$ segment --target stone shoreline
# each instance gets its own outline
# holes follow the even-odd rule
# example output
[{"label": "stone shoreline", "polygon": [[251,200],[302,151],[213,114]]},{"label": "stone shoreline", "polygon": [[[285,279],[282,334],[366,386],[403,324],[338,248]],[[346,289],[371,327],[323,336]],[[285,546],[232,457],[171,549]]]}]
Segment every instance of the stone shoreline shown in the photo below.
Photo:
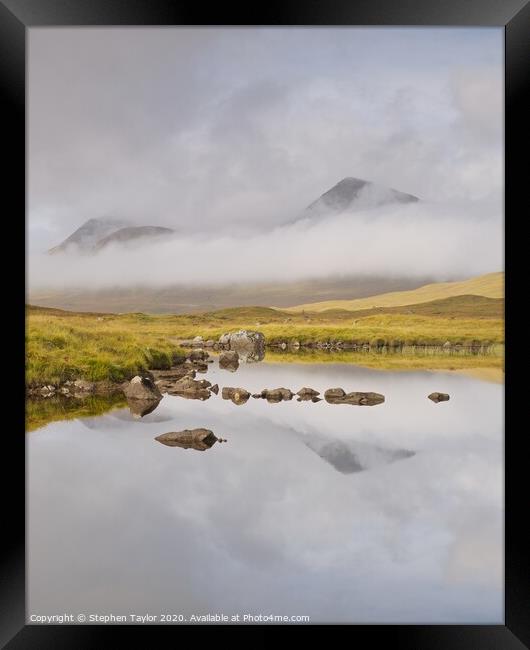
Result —
[{"label": "stone shoreline", "polygon": [[[90,395],[108,395],[122,391],[128,399],[148,401],[160,400],[163,393],[194,399],[204,400],[219,393],[219,387],[206,380],[196,380],[197,373],[206,373],[213,360],[208,349],[219,352],[219,368],[233,372],[237,371],[240,361],[247,362],[261,361],[264,357],[266,344],[264,334],[254,331],[240,330],[222,335],[218,341],[205,340],[200,335],[193,339],[179,341],[180,346],[190,349],[189,353],[170,369],[162,370],[154,369],[137,373],[130,382],[117,382],[105,381],[93,382],[82,379],[69,380],[57,385],[49,384],[27,387],[27,396],[36,399],[59,397],[82,399]],[[267,346],[284,350],[316,349],[337,350],[371,350],[374,346],[380,350],[380,341],[362,344],[341,341],[301,344],[297,341],[273,343]],[[324,397],[329,403],[342,404],[372,405],[384,402],[384,396],[375,393],[345,392],[341,387],[325,391]],[[305,393],[293,393],[289,388],[265,389],[258,394],[253,394],[252,398],[263,398],[270,402],[287,401],[298,395],[298,401],[320,402],[319,393],[309,388],[302,389]],[[223,387],[221,393],[222,399],[230,399],[237,404],[244,404],[252,394],[242,388]],[[447,342],[441,347],[445,351],[458,350],[464,347]],[[143,408],[138,408],[139,413],[143,414]]]}]

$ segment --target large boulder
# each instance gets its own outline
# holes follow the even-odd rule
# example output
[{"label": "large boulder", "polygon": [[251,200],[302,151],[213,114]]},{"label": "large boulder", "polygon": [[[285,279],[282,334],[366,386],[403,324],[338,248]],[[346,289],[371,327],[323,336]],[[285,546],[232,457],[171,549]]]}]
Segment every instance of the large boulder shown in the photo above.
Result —
[{"label": "large boulder", "polygon": [[231,400],[234,404],[239,405],[245,404],[248,400],[250,396],[250,392],[245,389],[241,388],[227,387],[223,387],[222,392],[222,398],[226,400]]},{"label": "large boulder", "polygon": [[160,400],[162,396],[158,388],[150,377],[137,375],[131,379],[131,381],[125,386],[124,391],[125,395],[128,400]]},{"label": "large boulder", "polygon": [[438,403],[444,401],[449,401],[450,397],[449,394],[437,392],[434,392],[430,394],[429,393],[428,397],[432,402]]},{"label": "large boulder", "polygon": [[384,395],[373,392],[354,392],[346,393],[342,388],[336,388],[325,391],[324,396],[327,402],[331,404],[346,404],[363,406],[366,405],[371,406],[380,404],[385,401]]},{"label": "large boulder", "polygon": [[223,349],[234,350],[249,353],[256,352],[264,350],[265,344],[265,336],[260,332],[248,330],[239,330],[239,331],[223,334],[219,340],[219,344]]},{"label": "large boulder", "polygon": [[217,442],[227,441],[216,437],[211,430],[200,428],[191,430],[185,430],[178,432],[167,432],[156,437],[155,440],[167,446],[189,449],[189,448],[201,451],[211,448]]},{"label": "large boulder", "polygon": [[239,365],[239,353],[235,350],[228,350],[220,353],[219,358],[219,368],[234,372],[238,369]]}]

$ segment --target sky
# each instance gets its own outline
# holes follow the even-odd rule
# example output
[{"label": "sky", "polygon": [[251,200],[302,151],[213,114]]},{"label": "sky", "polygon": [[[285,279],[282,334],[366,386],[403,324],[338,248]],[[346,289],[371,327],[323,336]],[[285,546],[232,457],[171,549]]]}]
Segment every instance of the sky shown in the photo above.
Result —
[{"label": "sky", "polygon": [[[149,254],[154,266],[152,282],[175,281],[170,269],[177,253],[193,267],[190,250],[206,243],[213,263],[238,256],[243,247],[253,268],[245,270],[259,278],[270,272],[270,246],[280,246],[284,262],[274,269],[279,275],[312,265],[315,253],[322,274],[337,273],[337,259],[317,246],[324,233],[330,241],[373,242],[367,257],[366,246],[358,247],[353,266],[346,260],[338,272],[354,273],[367,264],[379,272],[428,274],[451,269],[462,275],[500,270],[502,259],[503,141],[503,30],[497,28],[33,28],[29,30],[28,63],[28,246],[30,254],[30,283],[64,283],[62,264],[42,253],[57,244],[89,218],[112,216],[138,223],[173,227],[180,236],[158,259],[153,249]],[[362,213],[356,222],[333,219],[324,227],[294,230],[285,223],[347,175],[358,177],[419,196],[423,205],[381,214]],[[104,263],[86,260],[77,266],[72,282],[103,284],[132,280],[118,269],[133,266],[136,258],[114,251]],[[218,277],[232,281],[241,275],[241,267],[234,263]],[[422,251],[418,263],[411,264],[411,250]],[[476,241],[471,260],[465,244]],[[192,272],[184,281],[197,279]]]}]

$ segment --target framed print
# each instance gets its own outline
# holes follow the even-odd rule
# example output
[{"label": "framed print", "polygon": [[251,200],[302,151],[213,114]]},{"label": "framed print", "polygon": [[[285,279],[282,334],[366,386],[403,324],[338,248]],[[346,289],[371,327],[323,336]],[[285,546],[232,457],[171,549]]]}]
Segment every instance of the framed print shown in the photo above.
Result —
[{"label": "framed print", "polygon": [[514,160],[523,143],[530,11],[526,2],[410,3],[295,5],[203,12],[182,3],[1,0],[0,55],[9,166],[4,190],[12,202],[6,219],[25,246],[24,288],[16,290],[11,267],[5,277],[16,298],[25,292],[17,338],[24,347],[25,436],[5,433],[11,474],[3,491],[13,509],[3,560],[1,627],[4,647],[95,647],[110,633],[150,634],[179,626],[353,626],[371,641],[406,648],[525,648],[530,643],[524,545],[518,528],[524,520],[521,440],[507,406],[520,399],[506,369],[517,361],[505,333],[511,331],[509,278],[519,276],[504,246],[522,204],[521,169]]}]

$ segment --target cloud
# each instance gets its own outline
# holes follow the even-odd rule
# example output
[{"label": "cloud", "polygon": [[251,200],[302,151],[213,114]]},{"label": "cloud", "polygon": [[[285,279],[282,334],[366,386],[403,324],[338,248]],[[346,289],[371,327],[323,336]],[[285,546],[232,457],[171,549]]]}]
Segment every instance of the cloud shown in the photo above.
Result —
[{"label": "cloud", "polygon": [[358,176],[437,202],[489,201],[503,195],[500,88],[502,84],[502,30],[484,29],[191,29],[127,29],[32,29],[29,38],[29,215],[28,222],[30,250],[43,250],[58,243],[88,218],[109,215],[173,227],[189,233],[267,232],[311,202],[345,176]]},{"label": "cloud", "polygon": [[502,222],[499,205],[497,211],[488,204],[475,202],[448,204],[420,202],[414,204],[394,205],[341,215],[315,222],[304,220],[254,235],[239,234],[234,230],[219,234],[178,234],[166,241],[128,249],[110,245],[94,256],[36,254],[29,259],[29,288],[75,286],[95,289],[120,286],[209,285],[237,282],[284,281],[340,275],[403,275],[423,277],[427,274],[440,278],[469,276],[502,269]]}]

